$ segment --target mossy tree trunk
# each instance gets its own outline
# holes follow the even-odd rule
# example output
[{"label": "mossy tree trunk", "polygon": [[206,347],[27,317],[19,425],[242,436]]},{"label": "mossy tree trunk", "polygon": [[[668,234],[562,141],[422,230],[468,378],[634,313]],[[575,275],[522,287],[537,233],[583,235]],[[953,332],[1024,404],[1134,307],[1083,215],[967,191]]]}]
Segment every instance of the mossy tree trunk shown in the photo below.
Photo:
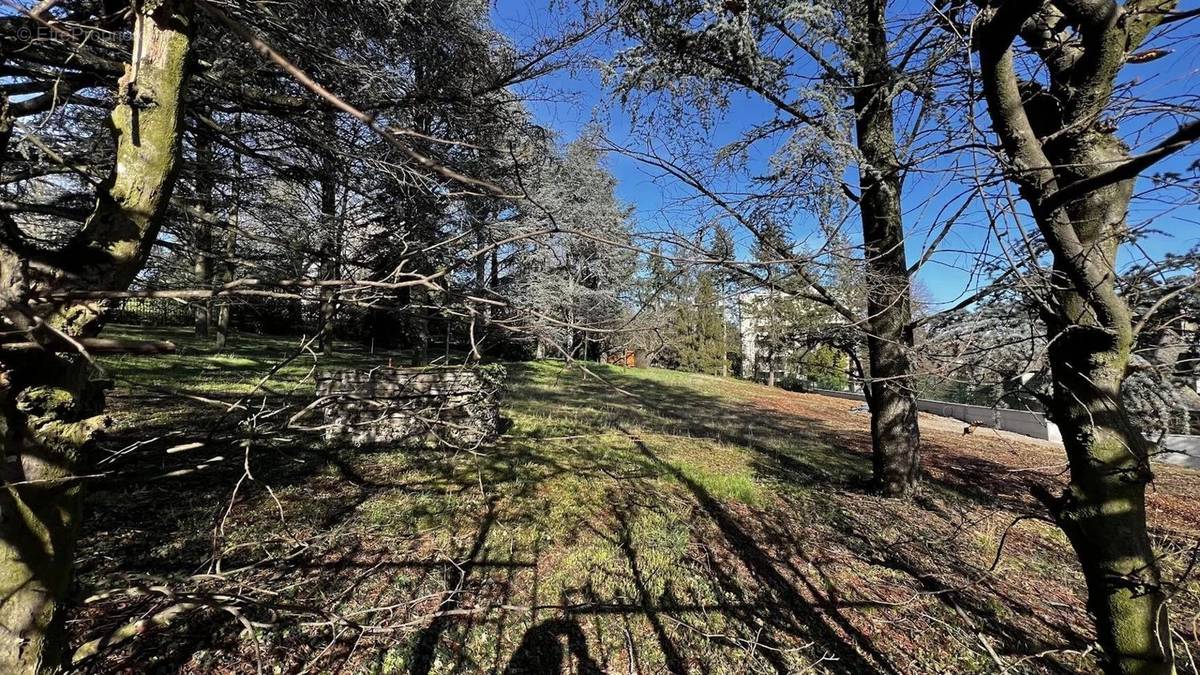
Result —
[{"label": "mossy tree trunk", "polygon": [[104,423],[102,389],[90,380],[90,369],[82,358],[40,353],[27,359],[26,367],[6,372],[3,419],[6,490],[0,494],[0,510],[4,514],[0,526],[0,643],[0,671],[7,673],[32,673],[56,670],[65,647],[60,604],[68,593],[80,510],[80,484],[72,478],[79,454]]},{"label": "mossy tree trunk", "polygon": [[886,496],[908,496],[915,490],[920,478],[920,439],[911,358],[911,289],[906,258],[900,198],[901,176],[895,138],[892,90],[896,79],[888,60],[888,46],[885,25],[886,0],[857,0],[851,4],[855,11],[857,58],[863,71],[854,96],[857,144],[860,154],[860,211],[866,260],[867,310],[867,343],[870,367],[867,396],[871,417],[874,485]]},{"label": "mossy tree trunk", "polygon": [[[1130,355],[1131,337],[1126,319],[1117,330],[1087,323],[1060,323],[1054,327],[1049,356],[1054,383],[1051,412],[1062,433],[1071,471],[1071,481],[1062,496],[1042,496],[1073,547],[1081,564],[1088,590],[1088,607],[1096,621],[1098,635],[1109,662],[1108,672],[1124,674],[1174,673],[1167,611],[1155,553],[1147,531],[1145,500],[1146,485],[1152,478],[1146,440],[1131,421],[1120,399],[1120,389]],[[1066,290],[1060,296],[1068,310],[1087,316],[1081,296]]]},{"label": "mossy tree trunk", "polygon": [[117,152],[111,175],[98,189],[95,209],[77,235],[52,257],[6,247],[0,248],[0,307],[10,324],[44,349],[0,352],[0,408],[3,414],[3,475],[6,485],[0,496],[0,672],[17,674],[55,671],[64,652],[61,604],[69,588],[78,521],[81,484],[75,478],[76,463],[105,422],[102,384],[95,381],[88,359],[71,344],[98,333],[105,310],[103,299],[81,297],[89,292],[125,289],[143,266],[156,237],[173,185],[181,134],[181,108],[189,45],[190,18],[184,2],[144,2],[135,16],[135,61],[118,81],[117,104],[110,118]]},{"label": "mossy tree trunk", "polygon": [[[1129,152],[1104,116],[1112,98],[1113,84],[1128,52],[1136,48],[1173,3],[1154,0],[1146,7],[1101,0],[1097,2],[1047,4],[1006,2],[985,16],[986,23],[977,30],[981,72],[990,118],[1006,154],[1004,169],[1029,206],[1055,261],[1043,314],[1051,333],[1049,362],[1054,382],[1050,412],[1061,430],[1071,472],[1069,485],[1061,495],[1039,494],[1072,544],[1081,565],[1107,673],[1118,675],[1163,675],[1176,672],[1164,592],[1146,522],[1145,489],[1152,477],[1147,441],[1132,423],[1122,403],[1121,390],[1135,338],[1129,309],[1117,291],[1117,256],[1134,188],[1132,174],[1102,179],[1129,160]],[[1018,36],[1031,48],[1039,68],[1015,67],[1013,43]],[[1018,81],[1017,71],[1046,73],[1044,82]]]}]

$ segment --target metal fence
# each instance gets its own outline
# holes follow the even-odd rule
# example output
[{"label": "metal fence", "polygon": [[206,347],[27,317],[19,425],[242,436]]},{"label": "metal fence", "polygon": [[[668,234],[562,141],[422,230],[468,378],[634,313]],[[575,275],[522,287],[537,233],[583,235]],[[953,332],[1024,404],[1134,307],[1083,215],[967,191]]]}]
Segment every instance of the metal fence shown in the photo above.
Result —
[{"label": "metal fence", "polygon": [[194,310],[191,305],[176,300],[165,298],[125,298],[111,310],[109,316],[110,321],[116,323],[149,326],[182,326],[191,324],[194,319]]},{"label": "metal fence", "polygon": [[[291,335],[310,334],[316,330],[320,320],[318,302],[281,298],[238,297],[230,299],[230,322],[232,329],[239,332],[269,335]],[[110,310],[109,320],[113,323],[157,327],[176,327],[189,326],[194,323],[196,305],[169,298],[125,298]],[[335,320],[335,330],[340,339],[364,339],[367,334],[367,312],[363,308],[343,305],[338,310]],[[213,303],[211,320],[215,325],[219,303]]]}]

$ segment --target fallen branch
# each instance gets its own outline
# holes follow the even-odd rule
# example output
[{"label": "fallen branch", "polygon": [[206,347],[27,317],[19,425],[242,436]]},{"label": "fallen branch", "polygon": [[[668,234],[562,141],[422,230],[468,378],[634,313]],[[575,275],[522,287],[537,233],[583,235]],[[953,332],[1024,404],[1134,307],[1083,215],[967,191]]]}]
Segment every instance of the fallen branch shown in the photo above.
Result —
[{"label": "fallen branch", "polygon": [[87,352],[95,354],[128,354],[145,355],[170,354],[176,352],[176,345],[168,341],[128,341],[100,338],[77,338],[78,346],[69,344],[59,339],[51,338],[44,343],[33,341],[10,343],[0,343],[0,351],[34,352],[39,351],[64,352],[76,352],[81,345]]}]

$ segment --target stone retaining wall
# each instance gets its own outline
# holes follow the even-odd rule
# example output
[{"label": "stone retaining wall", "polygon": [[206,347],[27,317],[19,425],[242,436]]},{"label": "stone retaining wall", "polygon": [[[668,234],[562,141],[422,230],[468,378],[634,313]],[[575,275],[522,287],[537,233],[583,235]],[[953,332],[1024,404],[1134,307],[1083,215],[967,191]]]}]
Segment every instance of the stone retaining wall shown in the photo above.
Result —
[{"label": "stone retaining wall", "polygon": [[499,401],[503,388],[504,370],[497,365],[477,368],[380,368],[363,371],[345,371],[324,373],[317,378],[317,392],[324,415],[324,426],[327,439],[347,439],[356,444],[446,445],[453,447],[473,447],[495,438],[499,431]]}]

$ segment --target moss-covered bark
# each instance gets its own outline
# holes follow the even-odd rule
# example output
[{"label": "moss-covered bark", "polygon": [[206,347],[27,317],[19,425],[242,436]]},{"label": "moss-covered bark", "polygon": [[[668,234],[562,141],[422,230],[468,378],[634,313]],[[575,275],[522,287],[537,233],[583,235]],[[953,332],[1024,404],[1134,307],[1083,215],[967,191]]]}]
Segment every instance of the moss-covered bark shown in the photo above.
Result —
[{"label": "moss-covered bark", "polygon": [[[1098,186],[1068,200],[1059,198],[1062,189],[1082,184],[1129,160],[1129,152],[1104,118],[1125,53],[1138,45],[1173,2],[1154,0],[1155,12],[1105,0],[1099,2],[1046,4],[1005,2],[989,13],[977,33],[982,81],[993,128],[1006,151],[1004,169],[1028,204],[1054,260],[1051,292],[1044,299],[1044,317],[1051,332],[1049,362],[1053,377],[1052,416],[1061,429],[1071,471],[1070,484],[1061,496],[1041,495],[1077,553],[1088,588],[1088,606],[1094,616],[1107,671],[1114,675],[1167,675],[1175,672],[1166,601],[1146,523],[1145,490],[1152,476],[1146,439],[1131,422],[1120,397],[1134,338],[1129,309],[1117,291],[1117,252],[1127,230],[1126,220],[1134,188],[1132,179]],[[1046,82],[1020,81],[1012,42],[1019,36],[1039,59]]]},{"label": "moss-covered bark", "polygon": [[116,145],[115,165],[107,181],[98,189],[95,211],[64,250],[33,265],[24,251],[0,250],[0,309],[15,328],[52,345],[42,352],[0,352],[0,409],[2,413],[4,493],[0,494],[0,673],[55,672],[64,651],[61,606],[69,588],[79,514],[80,484],[75,477],[79,460],[107,419],[103,414],[103,390],[84,355],[63,351],[62,340],[51,339],[56,332],[71,338],[89,337],[98,332],[105,308],[101,302],[60,299],[73,290],[119,290],[125,288],[144,264],[158,231],[174,182],[182,126],[181,113],[189,47],[189,2],[163,0],[143,3],[135,19],[135,58],[118,84],[118,104],[110,117]]},{"label": "moss-covered bark", "polygon": [[1146,529],[1145,488],[1150,479],[1145,440],[1132,424],[1120,403],[1119,394],[1121,353],[1106,335],[1082,332],[1054,346],[1051,360],[1056,379],[1053,412],[1063,434],[1071,469],[1071,484],[1061,496],[1046,500],[1077,554],[1088,587],[1088,606],[1096,621],[1098,638],[1106,654],[1107,672],[1122,675],[1170,674],[1175,672],[1165,600],[1153,547]]},{"label": "moss-covered bark", "polygon": [[[1058,312],[1047,319],[1053,333],[1048,355],[1053,378],[1052,415],[1062,432],[1071,472],[1071,481],[1063,495],[1045,500],[1076,552],[1088,587],[1088,606],[1096,621],[1098,636],[1107,658],[1108,672],[1123,675],[1154,675],[1175,673],[1164,591],[1146,524],[1145,490],[1152,477],[1148,443],[1125,410],[1120,393],[1134,342],[1129,310],[1115,292],[1117,247],[1134,185],[1128,180],[1094,192],[1072,204],[1066,212],[1084,254],[1075,260],[1056,258]],[[1106,167],[1126,157],[1125,147],[1108,133],[1094,133],[1081,140],[1082,145],[1064,149],[1082,166]],[[1090,291],[1098,294],[1089,300],[1071,281],[1072,266],[1083,263],[1095,270],[1098,283]]]},{"label": "moss-covered bark", "polygon": [[36,366],[9,373],[3,399],[4,466],[5,490],[0,495],[0,636],[0,671],[7,673],[53,672],[58,666],[64,645],[59,604],[69,590],[72,562],[79,519],[80,485],[73,477],[77,460],[94,436],[105,424],[101,387],[89,380],[87,363],[82,358],[46,355],[28,364]]}]

